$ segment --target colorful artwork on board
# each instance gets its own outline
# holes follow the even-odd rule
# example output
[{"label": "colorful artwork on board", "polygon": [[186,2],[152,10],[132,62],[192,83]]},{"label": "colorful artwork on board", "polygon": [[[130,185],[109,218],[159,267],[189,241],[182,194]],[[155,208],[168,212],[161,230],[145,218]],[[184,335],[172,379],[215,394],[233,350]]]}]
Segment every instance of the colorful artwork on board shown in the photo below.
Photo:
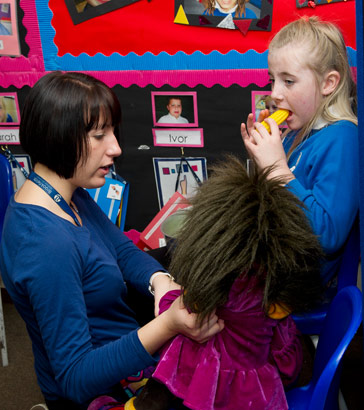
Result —
[{"label": "colorful artwork on board", "polygon": [[139,1],[140,0],[65,0],[68,9],[74,24],[78,24],[88,20],[92,18],[97,17],[104,14]]},{"label": "colorful artwork on board", "polygon": [[326,4],[330,4],[340,2],[344,2],[353,1],[355,0],[296,0],[297,7],[300,8],[307,7],[314,8],[317,6]]},{"label": "colorful artwork on board", "polygon": [[207,178],[207,173],[206,158],[198,157],[182,157],[178,158],[153,158],[154,170],[158,196],[159,205],[160,209],[165,205],[175,192],[178,192],[187,198],[193,196],[200,183]]}]

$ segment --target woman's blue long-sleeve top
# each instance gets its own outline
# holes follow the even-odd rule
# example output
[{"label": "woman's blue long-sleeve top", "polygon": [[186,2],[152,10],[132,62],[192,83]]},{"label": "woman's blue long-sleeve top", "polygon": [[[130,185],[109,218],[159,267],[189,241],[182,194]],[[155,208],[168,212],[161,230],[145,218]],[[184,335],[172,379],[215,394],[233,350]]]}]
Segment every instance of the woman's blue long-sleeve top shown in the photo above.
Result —
[{"label": "woman's blue long-sleeve top", "polygon": [[[306,212],[314,231],[318,236],[323,249],[327,255],[327,259],[322,271],[322,278],[324,283],[334,276],[337,271],[341,255],[340,250],[348,236],[350,230],[359,209],[359,178],[358,155],[358,130],[356,125],[348,121],[339,121],[318,130],[314,130],[309,137],[296,147],[289,159],[288,164],[295,177],[287,186],[306,206]],[[284,147],[287,154],[296,133],[291,131],[284,141]]]},{"label": "woman's blue long-sleeve top", "polygon": [[53,400],[64,397],[80,404],[106,392],[120,380],[155,363],[155,359],[144,349],[137,335],[138,324],[133,313],[124,301],[127,293],[126,281],[147,296],[150,276],[156,271],[164,270],[159,263],[136,247],[106,216],[85,190],[79,189],[72,195],[83,222],[83,227],[78,227],[39,206],[18,203],[12,198],[6,214],[0,252],[0,269],[7,289],[16,307],[26,323],[32,342],[38,383],[46,399]]}]

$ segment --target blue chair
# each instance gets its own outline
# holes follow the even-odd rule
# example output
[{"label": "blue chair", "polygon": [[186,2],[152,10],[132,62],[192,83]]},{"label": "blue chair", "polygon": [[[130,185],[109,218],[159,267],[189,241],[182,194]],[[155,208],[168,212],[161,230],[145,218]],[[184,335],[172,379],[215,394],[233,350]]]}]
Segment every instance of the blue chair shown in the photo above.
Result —
[{"label": "blue chair", "polygon": [[[4,155],[0,154],[0,219],[0,240],[1,242],[1,237],[5,213],[10,199],[14,191],[13,187],[12,176],[12,169],[11,165],[8,160]],[[3,367],[8,365],[8,358],[6,340],[4,321],[3,314],[1,293],[2,281],[0,275],[0,349]]]},{"label": "blue chair", "polygon": [[12,179],[12,169],[11,165],[8,160],[4,155],[0,154],[0,193],[1,191],[0,200],[0,242],[1,240],[1,236],[4,219],[6,209],[8,205],[10,199],[14,192],[13,184]]},{"label": "blue chair", "polygon": [[[347,286],[356,286],[357,282],[359,262],[360,260],[360,231],[358,218],[356,218],[346,243],[345,246],[337,277],[338,282],[337,287],[337,292],[346,287]],[[325,318],[331,302],[329,301],[323,303],[313,310],[301,315],[292,315],[298,329],[304,334],[313,335],[319,335]]]},{"label": "blue chair", "polygon": [[362,295],[359,289],[354,286],[347,286],[337,293],[330,306],[324,321],[319,339],[313,366],[313,374],[309,384],[305,386],[292,389],[286,392],[287,399],[290,410],[338,410],[338,400],[343,356],[347,348],[357,331],[362,320]]}]

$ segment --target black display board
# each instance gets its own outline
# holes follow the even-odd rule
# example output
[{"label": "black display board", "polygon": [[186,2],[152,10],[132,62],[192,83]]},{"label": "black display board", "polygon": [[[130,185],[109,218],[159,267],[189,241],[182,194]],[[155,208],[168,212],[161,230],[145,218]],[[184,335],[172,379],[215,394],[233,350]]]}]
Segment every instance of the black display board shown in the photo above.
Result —
[{"label": "black display board", "polygon": [[[153,85],[143,88],[136,86],[125,88],[118,85],[113,88],[121,104],[122,110],[122,123],[120,129],[120,142],[123,152],[121,156],[116,161],[116,171],[130,183],[130,189],[125,230],[134,229],[142,231],[153,218],[159,210],[159,206],[153,166],[153,157],[181,157],[181,148],[154,146],[152,131],[153,127],[152,104],[151,93],[156,91],[177,92],[193,91],[197,93],[198,127],[203,129],[204,141],[204,148],[184,148],[185,157],[205,157],[209,166],[223,157],[224,153],[233,153],[245,160],[246,154],[240,134],[240,125],[251,111],[251,91],[264,90],[253,84],[246,88],[235,85],[227,88],[217,85],[210,88],[200,85],[193,89],[183,86],[176,89],[166,86],[157,89]],[[0,92],[17,92],[21,112],[25,97],[29,90],[29,86],[18,89],[12,86],[6,89],[0,89]],[[11,145],[10,149],[15,154],[23,153],[20,145]],[[149,147],[149,149],[140,149],[140,146]]]}]

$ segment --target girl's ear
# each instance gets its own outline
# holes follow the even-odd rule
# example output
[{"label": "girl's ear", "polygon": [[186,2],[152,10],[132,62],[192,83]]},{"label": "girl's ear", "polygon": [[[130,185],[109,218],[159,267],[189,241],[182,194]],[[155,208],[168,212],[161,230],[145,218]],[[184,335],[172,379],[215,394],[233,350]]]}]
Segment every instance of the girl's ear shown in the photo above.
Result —
[{"label": "girl's ear", "polygon": [[324,76],[324,78],[322,84],[322,95],[326,96],[330,94],[335,90],[339,83],[340,79],[340,75],[338,71],[334,70],[329,72]]}]

